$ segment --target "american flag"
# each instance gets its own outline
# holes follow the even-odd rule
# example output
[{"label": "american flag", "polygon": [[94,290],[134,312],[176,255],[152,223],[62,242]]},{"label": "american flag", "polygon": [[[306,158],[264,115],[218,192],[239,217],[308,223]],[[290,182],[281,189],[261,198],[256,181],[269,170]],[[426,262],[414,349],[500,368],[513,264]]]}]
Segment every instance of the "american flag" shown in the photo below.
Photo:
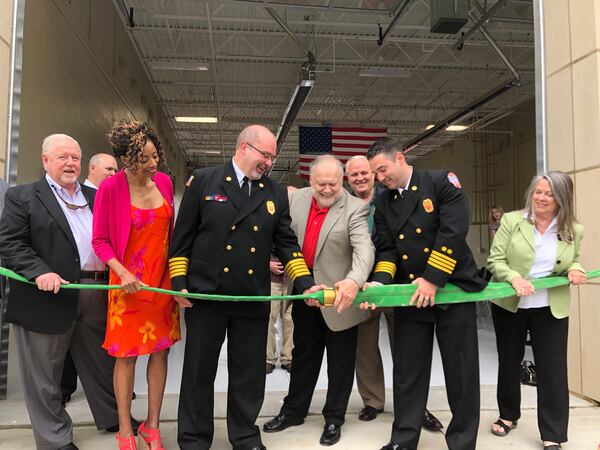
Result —
[{"label": "american flag", "polygon": [[343,127],[330,127],[326,126],[322,127],[313,127],[299,126],[299,152],[300,166],[299,171],[301,178],[309,179],[309,167],[311,162],[320,155],[325,154],[331,154],[335,156],[344,164],[351,157],[355,155],[365,155],[368,149],[374,141],[387,135],[387,128]]}]

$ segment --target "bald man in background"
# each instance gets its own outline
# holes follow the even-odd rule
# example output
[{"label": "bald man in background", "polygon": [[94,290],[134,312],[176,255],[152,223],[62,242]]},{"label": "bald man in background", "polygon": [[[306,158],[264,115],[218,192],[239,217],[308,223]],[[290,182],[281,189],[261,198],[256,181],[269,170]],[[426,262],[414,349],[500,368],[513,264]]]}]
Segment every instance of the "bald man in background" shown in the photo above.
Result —
[{"label": "bald man in background", "polygon": [[91,157],[88,168],[88,176],[84,183],[87,186],[97,190],[102,182],[107,178],[112,176],[116,173],[118,168],[116,159],[112,155],[105,153],[97,153]]}]

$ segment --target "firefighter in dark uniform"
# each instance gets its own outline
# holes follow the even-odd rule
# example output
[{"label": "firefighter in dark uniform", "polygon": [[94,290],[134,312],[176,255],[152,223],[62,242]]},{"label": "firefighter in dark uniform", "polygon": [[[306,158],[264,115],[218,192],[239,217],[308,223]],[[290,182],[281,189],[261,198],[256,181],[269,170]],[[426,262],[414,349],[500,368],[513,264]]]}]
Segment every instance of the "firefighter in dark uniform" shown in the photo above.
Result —
[{"label": "firefighter in dark uniform", "polygon": [[487,282],[478,276],[477,268],[466,240],[470,219],[467,201],[457,176],[447,171],[418,171],[408,165],[398,143],[387,137],[373,143],[367,154],[372,170],[388,189],[376,199],[374,220],[377,234],[377,255],[372,281],[385,284],[415,283],[418,287],[410,302],[417,307],[400,307],[395,309],[394,381],[394,420],[390,442],[381,450],[417,449],[429,389],[434,331],[437,337],[442,359],[448,400],[453,416],[446,433],[446,442],[450,450],[475,450],[480,413],[478,348],[475,303],[467,303],[435,306],[435,295],[438,288],[450,282],[468,292],[476,292],[485,288]]},{"label": "firefighter in dark uniform", "polygon": [[[225,165],[196,170],[188,181],[173,233],[169,262],[172,288],[176,290],[212,294],[270,296],[269,261],[272,247],[298,292],[317,290],[303,258],[294,233],[290,227],[289,205],[285,188],[265,176],[275,156],[277,140],[269,130],[259,125],[252,125],[243,130],[237,140],[235,157]],[[263,450],[259,428],[255,424],[264,399],[266,344],[270,302],[190,301],[181,297],[175,298],[186,309],[185,316],[187,335],[178,414],[178,442],[181,449],[210,449],[213,437],[214,383],[221,347],[227,333],[228,382],[227,419],[229,440],[235,450]]]}]

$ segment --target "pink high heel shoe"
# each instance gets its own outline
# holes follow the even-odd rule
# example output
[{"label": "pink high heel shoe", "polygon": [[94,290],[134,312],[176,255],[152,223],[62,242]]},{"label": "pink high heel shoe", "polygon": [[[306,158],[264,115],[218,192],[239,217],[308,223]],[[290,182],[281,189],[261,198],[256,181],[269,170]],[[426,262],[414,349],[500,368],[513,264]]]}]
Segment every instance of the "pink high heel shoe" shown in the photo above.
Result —
[{"label": "pink high heel shoe", "polygon": [[150,450],[165,450],[164,446],[163,446],[159,429],[149,428],[146,425],[146,420],[138,427],[138,437],[140,448],[144,448]]},{"label": "pink high heel shoe", "polygon": [[116,437],[118,444],[118,446],[119,450],[137,450],[136,445],[135,436],[123,437],[119,434],[121,433],[117,433]]}]

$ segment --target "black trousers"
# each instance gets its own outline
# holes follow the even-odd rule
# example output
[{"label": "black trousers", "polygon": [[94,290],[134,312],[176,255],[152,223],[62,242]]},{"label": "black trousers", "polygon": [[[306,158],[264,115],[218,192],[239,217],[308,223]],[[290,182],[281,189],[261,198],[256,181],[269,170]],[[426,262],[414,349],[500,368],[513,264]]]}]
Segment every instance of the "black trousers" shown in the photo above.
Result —
[{"label": "black trousers", "polygon": [[61,386],[63,397],[71,395],[76,391],[77,387],[77,382],[78,374],[76,369],[70,352],[67,352],[65,359],[62,375],[61,382]]},{"label": "black trousers", "polygon": [[453,417],[447,428],[446,439],[449,450],[475,450],[479,422],[480,406],[480,396],[478,350],[475,303],[470,303],[450,305],[446,310],[435,308],[435,321],[424,321],[404,320],[399,307],[395,311],[395,334],[393,384],[394,392],[394,420],[391,439],[402,448],[416,449],[418,444],[429,391],[432,357],[434,331],[436,335],[441,354],[448,400]]},{"label": "black trousers", "polygon": [[355,326],[346,330],[333,332],[327,325],[319,308],[307,306],[303,301],[298,301],[293,304],[292,317],[294,323],[292,361],[293,361],[288,395],[285,398],[281,411],[290,417],[303,418],[307,417],[314,390],[319,376],[324,350],[327,349],[328,378],[328,386],[325,405],[322,411],[326,423],[340,425],[344,423],[348,402],[353,386],[358,327]]},{"label": "black trousers", "polygon": [[492,305],[492,314],[495,330],[499,364],[497,395],[500,417],[507,420],[516,421],[521,417],[520,404],[521,397],[520,368],[524,353],[524,349],[527,332],[529,330],[535,361],[537,378],[538,416],[538,425],[542,441],[567,442],[567,433],[569,414],[569,399],[567,369],[568,318],[557,319],[551,314],[550,307],[527,309],[519,309],[515,314],[496,305]]},{"label": "black trousers", "polygon": [[214,384],[220,351],[226,335],[227,341],[228,385],[227,404],[227,423],[229,440],[235,450],[247,450],[261,444],[260,430],[255,423],[263,403],[266,377],[265,366],[268,317],[251,317],[222,314],[215,311],[208,305],[197,305],[185,311],[187,334],[178,412],[178,444],[182,450],[206,450],[211,447],[214,430]]}]

